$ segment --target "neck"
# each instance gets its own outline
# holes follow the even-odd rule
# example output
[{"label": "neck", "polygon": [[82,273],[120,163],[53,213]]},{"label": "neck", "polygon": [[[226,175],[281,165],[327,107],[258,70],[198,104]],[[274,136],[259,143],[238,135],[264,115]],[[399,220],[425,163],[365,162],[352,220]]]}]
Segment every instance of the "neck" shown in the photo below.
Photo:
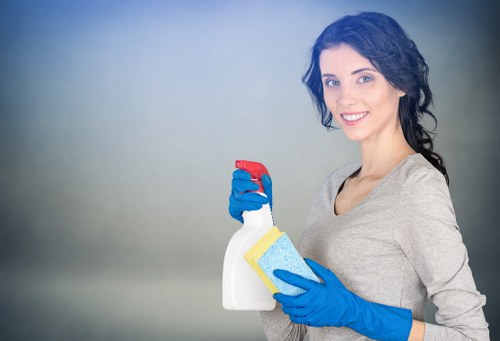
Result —
[{"label": "neck", "polygon": [[386,175],[404,159],[408,156],[416,153],[407,142],[405,138],[400,125],[399,125],[393,133],[378,136],[376,140],[372,139],[363,140],[360,144],[362,167],[358,177],[361,178],[382,178]]}]

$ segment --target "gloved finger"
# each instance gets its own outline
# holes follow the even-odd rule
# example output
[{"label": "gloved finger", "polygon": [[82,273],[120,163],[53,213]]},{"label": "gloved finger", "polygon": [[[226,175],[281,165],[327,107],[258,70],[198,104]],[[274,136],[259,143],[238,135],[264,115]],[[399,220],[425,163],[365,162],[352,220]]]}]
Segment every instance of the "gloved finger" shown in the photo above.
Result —
[{"label": "gloved finger", "polygon": [[343,285],[337,277],[332,271],[311,259],[305,257],[305,261],[317,276],[325,282],[328,282],[333,284],[340,285],[343,287]]},{"label": "gloved finger", "polygon": [[237,220],[241,222],[242,223],[244,223],[244,221],[241,213],[237,213],[231,212],[231,210],[229,211],[231,216],[232,217]]},{"label": "gloved finger", "polygon": [[233,179],[247,180],[248,182],[252,178],[250,173],[242,169],[237,169],[232,173]]},{"label": "gloved finger", "polygon": [[261,179],[262,184],[264,189],[264,192],[269,199],[269,203],[271,207],[271,209],[273,204],[272,193],[272,181],[269,175],[265,174],[264,174]]},{"label": "gloved finger", "polygon": [[273,298],[277,301],[282,305],[282,309],[293,307],[303,307],[306,305],[304,304],[299,305],[295,302],[297,302],[297,296],[293,296],[280,293],[273,294]]},{"label": "gloved finger", "polygon": [[308,308],[307,310],[307,306],[305,307],[291,307],[284,305],[282,305],[282,311],[287,314],[291,316],[302,317],[308,316],[310,313]]},{"label": "gloved finger", "polygon": [[257,202],[251,202],[247,201],[243,202],[231,201],[230,199],[230,202],[229,209],[231,213],[238,213],[238,211],[240,216],[243,211],[248,211],[259,210],[262,206],[262,204]]},{"label": "gloved finger", "polygon": [[252,203],[261,204],[259,205],[265,204],[269,202],[268,198],[259,194],[252,192],[248,193],[240,194],[232,194],[232,198],[235,202],[244,204],[245,203]]},{"label": "gloved finger", "polygon": [[286,309],[295,308],[303,309],[308,306],[311,302],[311,295],[308,292],[294,296],[287,295],[280,293],[275,294],[273,297],[282,305],[282,309]]},{"label": "gloved finger", "polygon": [[296,324],[301,324],[305,325],[310,326],[312,325],[310,320],[307,316],[303,317],[294,315],[289,315],[291,321]]},{"label": "gloved finger", "polygon": [[[250,211],[259,210],[262,206],[262,204],[257,202],[242,201],[238,201],[232,196],[234,195],[230,195],[229,198],[229,212],[232,217],[237,220],[243,223],[243,219],[242,214],[245,211]],[[256,194],[259,196],[261,195]]]},{"label": "gloved finger", "polygon": [[308,291],[312,289],[316,286],[317,282],[307,279],[301,276],[285,270],[277,269],[273,271],[273,273],[276,277],[292,285]]},{"label": "gloved finger", "polygon": [[323,285],[317,283],[314,289],[310,290],[298,295],[293,296],[280,293],[275,294],[273,297],[281,304],[283,309],[297,308],[303,310],[304,312],[300,314],[296,313],[298,315],[308,314],[313,312],[313,311],[317,310],[318,306],[316,303],[321,301],[320,297],[322,294]]},{"label": "gloved finger", "polygon": [[271,178],[268,174],[264,174],[261,179],[264,189],[265,192],[271,191],[272,189],[272,182]]},{"label": "gloved finger", "polygon": [[255,191],[259,189],[259,185],[249,180],[236,179],[232,179],[232,191],[233,193],[242,194],[248,191]]},{"label": "gloved finger", "polygon": [[282,303],[282,307],[283,311],[290,315],[290,314],[298,316],[306,316],[314,314],[322,308],[324,300],[321,296],[323,295],[323,290],[324,286],[318,285],[315,289],[296,296],[292,296],[295,300],[288,300],[285,298],[286,302]]}]

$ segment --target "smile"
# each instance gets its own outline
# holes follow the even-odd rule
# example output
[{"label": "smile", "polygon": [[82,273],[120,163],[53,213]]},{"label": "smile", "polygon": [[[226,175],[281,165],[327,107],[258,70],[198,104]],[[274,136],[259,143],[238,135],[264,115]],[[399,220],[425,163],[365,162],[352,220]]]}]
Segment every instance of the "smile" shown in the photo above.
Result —
[{"label": "smile", "polygon": [[347,124],[353,124],[357,123],[367,116],[368,112],[367,110],[367,112],[353,113],[344,113],[340,114],[340,115]]}]

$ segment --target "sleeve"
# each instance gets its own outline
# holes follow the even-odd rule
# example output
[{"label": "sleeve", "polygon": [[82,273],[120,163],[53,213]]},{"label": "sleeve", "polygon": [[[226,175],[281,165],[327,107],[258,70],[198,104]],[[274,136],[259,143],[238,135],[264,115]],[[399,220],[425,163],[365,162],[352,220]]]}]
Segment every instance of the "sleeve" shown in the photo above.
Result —
[{"label": "sleeve", "polygon": [[427,296],[438,308],[435,318],[438,325],[426,323],[424,340],[438,340],[442,341],[451,340],[489,340],[488,324],[485,319],[482,307],[486,302],[486,297],[478,292],[468,263],[469,258],[458,227],[448,188],[443,175],[434,169],[431,171],[427,169],[415,172],[407,180],[402,191],[393,228],[393,234],[394,242],[398,244],[419,276],[427,291]]},{"label": "sleeve", "polygon": [[269,341],[302,341],[307,333],[307,327],[304,325],[294,324],[282,310],[281,306],[278,302],[274,311],[263,311],[260,313],[264,328],[265,335]]}]

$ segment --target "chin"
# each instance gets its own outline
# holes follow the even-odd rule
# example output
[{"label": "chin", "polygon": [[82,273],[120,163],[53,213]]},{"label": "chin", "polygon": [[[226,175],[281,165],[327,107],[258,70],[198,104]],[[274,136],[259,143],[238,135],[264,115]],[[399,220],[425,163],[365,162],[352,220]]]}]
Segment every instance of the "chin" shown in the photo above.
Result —
[{"label": "chin", "polygon": [[346,133],[345,129],[344,131],[343,129],[344,134],[346,137],[348,139],[355,142],[360,142],[366,138],[366,136],[360,134],[350,133]]}]

